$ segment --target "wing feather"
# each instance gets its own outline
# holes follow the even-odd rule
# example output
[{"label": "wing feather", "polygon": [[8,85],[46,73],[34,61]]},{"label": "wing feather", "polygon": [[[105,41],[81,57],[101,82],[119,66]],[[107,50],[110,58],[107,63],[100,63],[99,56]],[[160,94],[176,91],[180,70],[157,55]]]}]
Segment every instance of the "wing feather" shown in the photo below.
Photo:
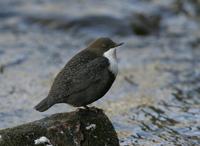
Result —
[{"label": "wing feather", "polygon": [[101,75],[102,75],[104,70],[109,66],[109,62],[107,58],[103,57],[98,57],[95,59],[86,63],[82,63],[82,64],[83,65],[79,66],[79,69],[70,69],[67,64],[63,69],[57,76],[55,79],[51,89],[49,93],[49,97],[53,97],[54,102],[55,100],[56,99],[58,103],[59,102],[66,99],[66,98],[74,93],[76,93],[86,89],[94,83],[99,81],[100,79],[101,81]]}]

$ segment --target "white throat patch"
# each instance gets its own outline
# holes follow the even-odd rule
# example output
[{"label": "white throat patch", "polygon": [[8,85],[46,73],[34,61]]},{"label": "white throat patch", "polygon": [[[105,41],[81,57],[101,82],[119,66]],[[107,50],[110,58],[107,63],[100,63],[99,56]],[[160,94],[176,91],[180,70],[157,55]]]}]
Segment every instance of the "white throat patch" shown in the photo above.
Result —
[{"label": "white throat patch", "polygon": [[111,49],[106,52],[105,52],[103,56],[107,58],[109,61],[110,65],[109,66],[109,70],[116,76],[118,72],[118,67],[116,53],[116,49],[114,48],[115,49]]}]

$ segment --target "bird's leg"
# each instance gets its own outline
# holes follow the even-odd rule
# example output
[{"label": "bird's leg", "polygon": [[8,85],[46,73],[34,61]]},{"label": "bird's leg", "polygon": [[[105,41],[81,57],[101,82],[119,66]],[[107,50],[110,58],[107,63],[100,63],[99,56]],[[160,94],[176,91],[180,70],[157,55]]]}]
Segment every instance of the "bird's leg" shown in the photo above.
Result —
[{"label": "bird's leg", "polygon": [[82,107],[86,108],[85,109],[89,110],[90,108],[86,105]]},{"label": "bird's leg", "polygon": [[78,112],[84,110],[90,111],[89,110],[91,109],[86,105],[84,106],[78,107],[77,110]]},{"label": "bird's leg", "polygon": [[100,112],[104,112],[103,111],[102,109],[99,109],[93,106],[94,107],[90,107],[86,105],[84,106],[83,106],[86,110],[91,111],[96,113]]},{"label": "bird's leg", "polygon": [[86,110],[91,111],[96,113],[104,111],[101,109],[99,109],[93,106],[94,107],[90,107],[86,105],[84,106],[83,106]]}]

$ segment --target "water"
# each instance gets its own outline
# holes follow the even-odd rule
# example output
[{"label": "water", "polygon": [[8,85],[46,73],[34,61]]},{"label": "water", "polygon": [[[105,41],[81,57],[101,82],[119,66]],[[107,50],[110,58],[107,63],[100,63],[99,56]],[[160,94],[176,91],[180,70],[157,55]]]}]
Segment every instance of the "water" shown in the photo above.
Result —
[{"label": "water", "polygon": [[76,1],[69,0],[53,1],[52,0],[40,1],[12,0],[14,1],[1,0],[0,5],[0,97],[1,101],[0,106],[0,128],[12,127],[27,122],[39,119],[53,113],[71,111],[75,109],[65,104],[55,106],[46,112],[41,114],[32,108],[46,95],[56,74],[75,53],[86,46],[91,41],[100,36],[108,36],[113,38],[117,42],[125,42],[125,45],[118,50],[119,66],[120,72],[110,92],[103,98],[93,104],[103,109],[110,118],[116,129],[122,146],[141,145],[159,145],[183,145],[187,146],[194,145],[200,145],[200,59],[200,55],[199,10],[194,1],[185,1],[172,0],[168,1],[160,0],[143,1],[135,0],[112,0],[108,1],[104,0],[100,1],[96,0]]}]

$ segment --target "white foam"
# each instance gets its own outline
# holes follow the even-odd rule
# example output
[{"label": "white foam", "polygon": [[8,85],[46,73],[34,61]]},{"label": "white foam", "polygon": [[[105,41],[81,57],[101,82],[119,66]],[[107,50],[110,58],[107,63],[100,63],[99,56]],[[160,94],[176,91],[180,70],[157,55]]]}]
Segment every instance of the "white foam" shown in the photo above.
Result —
[{"label": "white foam", "polygon": [[96,124],[91,124],[85,128],[87,129],[85,130],[95,129],[96,128]]},{"label": "white foam", "polygon": [[44,136],[43,136],[38,139],[34,140],[35,144],[35,145],[49,143],[45,146],[54,146],[52,145],[51,145],[50,140]]}]

